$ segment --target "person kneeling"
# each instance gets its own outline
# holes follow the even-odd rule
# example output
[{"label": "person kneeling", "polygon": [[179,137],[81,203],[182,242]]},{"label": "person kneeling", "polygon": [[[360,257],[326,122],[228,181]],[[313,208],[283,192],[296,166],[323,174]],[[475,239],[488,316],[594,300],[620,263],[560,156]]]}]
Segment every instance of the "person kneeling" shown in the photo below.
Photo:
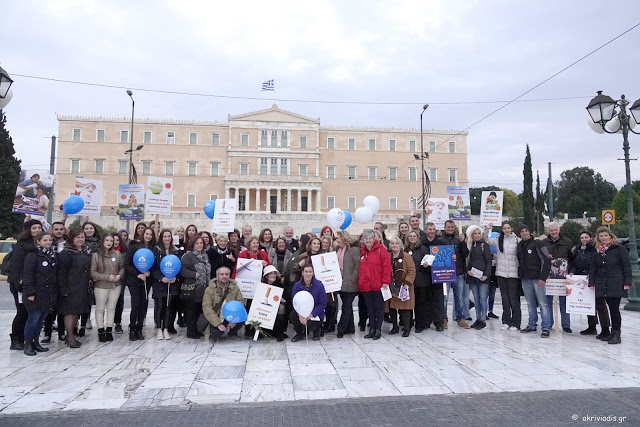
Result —
[{"label": "person kneeling", "polygon": [[294,327],[296,334],[291,341],[296,342],[304,339],[304,325],[307,325],[307,333],[313,333],[313,340],[320,340],[320,328],[324,319],[327,300],[325,289],[321,281],[315,278],[312,264],[308,264],[303,267],[301,280],[295,283],[292,293],[293,300],[295,300],[295,295],[300,291],[306,291],[310,293],[314,300],[314,306],[312,312],[306,317],[299,315],[295,310],[291,312],[290,320]]},{"label": "person kneeling", "polygon": [[[211,340],[216,341],[222,337],[226,331],[228,336],[237,336],[237,332],[244,326],[244,322],[236,324],[227,322],[222,315],[222,307],[225,303],[233,300],[238,301],[244,305],[245,301],[235,280],[230,279],[231,270],[227,267],[223,266],[216,271],[216,278],[211,280],[204,294],[202,304],[204,317],[209,324],[209,335]],[[199,325],[198,329],[205,330],[207,325],[205,323],[202,328]]]}]

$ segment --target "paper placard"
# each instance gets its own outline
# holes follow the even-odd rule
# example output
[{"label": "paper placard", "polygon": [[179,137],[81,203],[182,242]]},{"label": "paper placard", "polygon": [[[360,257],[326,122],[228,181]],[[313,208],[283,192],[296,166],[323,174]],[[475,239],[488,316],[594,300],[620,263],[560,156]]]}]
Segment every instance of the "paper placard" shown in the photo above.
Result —
[{"label": "paper placard", "polygon": [[323,283],[326,293],[336,292],[341,290],[342,278],[337,258],[337,252],[330,252],[312,256],[311,259],[314,269],[314,276]]},{"label": "paper placard", "polygon": [[447,195],[449,219],[454,220],[458,220],[471,221],[471,212],[469,192],[468,187],[456,186],[447,186]]},{"label": "paper placard", "polygon": [[447,202],[447,198],[429,198],[427,204],[427,213],[428,221],[435,224],[437,230],[444,230],[445,221],[449,219],[449,215]]},{"label": "paper placard", "polygon": [[381,287],[381,292],[383,297],[383,301],[386,301],[392,298],[392,294],[390,289],[388,286],[386,286]]},{"label": "paper placard", "polygon": [[212,231],[215,233],[233,232],[235,228],[236,204],[236,199],[217,199],[216,201],[213,222]]},{"label": "paper placard", "polygon": [[263,283],[259,283],[255,288],[253,299],[248,315],[248,321],[257,321],[261,323],[260,327],[266,329],[273,329],[281,302],[284,289],[279,287]]},{"label": "paper placard", "polygon": [[244,258],[238,258],[237,263],[235,279],[241,291],[242,295],[245,299],[253,299],[256,287],[261,281],[263,266],[261,260],[248,259]]},{"label": "paper placard", "polygon": [[566,279],[547,279],[545,286],[545,295],[550,296],[566,296]]},{"label": "paper placard", "polygon": [[566,309],[567,313],[592,315],[596,315],[595,300],[595,289],[590,289],[588,285],[588,276],[582,275],[569,275],[566,280],[567,295],[566,298]]},{"label": "paper placard", "polygon": [[491,224],[495,225],[499,225],[502,223],[503,199],[504,191],[483,191],[481,197],[480,225],[487,225]]},{"label": "paper placard", "polygon": [[75,188],[75,195],[81,197],[84,202],[84,207],[77,215],[90,216],[99,216],[101,211],[102,199],[103,181],[99,180],[76,177]]},{"label": "paper placard", "polygon": [[147,182],[146,198],[145,201],[147,214],[171,215],[173,191],[173,179],[149,176]]},{"label": "paper placard", "polygon": [[47,211],[54,181],[54,175],[49,174],[48,172],[32,170],[21,170],[13,202],[12,212],[17,213],[29,214],[33,216],[43,216]]},{"label": "paper placard", "polygon": [[455,261],[452,260],[455,253],[455,247],[451,245],[444,245],[442,246],[434,246],[430,247],[430,252],[435,258],[431,264],[431,270],[432,282],[436,283],[455,282],[457,277]]},{"label": "paper placard", "polygon": [[140,184],[120,184],[118,194],[118,215],[121,220],[142,220],[144,217],[144,185]]}]

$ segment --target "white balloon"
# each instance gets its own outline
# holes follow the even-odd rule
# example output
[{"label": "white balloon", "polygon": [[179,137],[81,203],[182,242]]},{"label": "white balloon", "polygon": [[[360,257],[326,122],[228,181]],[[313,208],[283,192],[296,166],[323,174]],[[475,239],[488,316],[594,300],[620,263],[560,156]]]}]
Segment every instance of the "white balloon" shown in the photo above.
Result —
[{"label": "white balloon", "polygon": [[302,291],[297,292],[293,299],[293,307],[296,312],[301,316],[306,317],[310,315],[313,310],[315,303],[312,295],[307,291],[302,290]]},{"label": "white balloon", "polygon": [[9,90],[5,98],[0,98],[0,110],[5,108],[11,100],[12,98],[12,92],[13,91]]},{"label": "white balloon", "polygon": [[374,214],[370,208],[366,206],[362,206],[357,209],[354,214],[354,217],[357,222],[362,224],[366,224],[370,222],[373,218]]},{"label": "white balloon", "polygon": [[341,209],[337,208],[332,208],[327,214],[327,222],[329,226],[333,229],[338,229],[343,223],[345,219],[345,214]]},{"label": "white balloon", "polygon": [[617,115],[605,125],[606,128],[609,132],[622,133],[622,127],[619,119]]},{"label": "white balloon", "polygon": [[372,195],[366,196],[363,202],[363,205],[367,207],[372,211],[373,215],[377,214],[378,211],[380,206],[380,202],[379,202],[378,198]]},{"label": "white balloon", "polygon": [[595,123],[589,114],[587,114],[587,122],[590,128],[595,132],[599,134],[602,134],[606,132],[602,129],[602,128],[599,123]]}]

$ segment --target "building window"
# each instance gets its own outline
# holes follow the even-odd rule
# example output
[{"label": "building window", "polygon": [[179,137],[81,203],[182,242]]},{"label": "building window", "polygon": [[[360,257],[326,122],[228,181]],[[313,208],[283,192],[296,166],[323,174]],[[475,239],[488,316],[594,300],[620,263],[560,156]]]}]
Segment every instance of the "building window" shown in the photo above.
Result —
[{"label": "building window", "polygon": [[348,197],[348,209],[350,210],[354,210],[356,207],[356,198],[354,197]]},{"label": "building window", "polygon": [[105,130],[101,129],[98,129],[97,132],[97,136],[96,141],[99,142],[105,142]]},{"label": "building window", "polygon": [[190,132],[189,135],[189,145],[197,145],[197,133],[193,132]]},{"label": "building window", "polygon": [[218,162],[212,162],[210,165],[210,176],[215,177],[219,176],[219,167],[220,163]]},{"label": "building window", "polygon": [[348,179],[356,179],[356,166],[348,166]]},{"label": "building window", "polygon": [[74,142],[78,142],[81,141],[81,129],[77,128],[74,128],[73,131],[73,140]]},{"label": "building window", "polygon": [[327,140],[327,149],[330,150],[334,150],[335,148],[335,138],[333,137],[328,137]]},{"label": "building window", "polygon": [[437,169],[430,169],[429,172],[429,177],[430,181],[437,181]]},{"label": "building window", "polygon": [[79,173],[80,167],[80,160],[78,159],[72,159],[71,162],[71,173]]},{"label": "building window", "polygon": [[288,131],[282,131],[281,134],[281,147],[283,148],[287,148],[288,146]]},{"label": "building window", "polygon": [[327,179],[335,179],[335,166],[331,165],[329,166],[327,166]]},{"label": "building window", "polygon": [[166,161],[165,164],[165,174],[170,176],[174,175],[174,161]]},{"label": "building window", "polygon": [[389,141],[389,150],[392,151],[396,151],[396,140],[392,139],[390,140]]},{"label": "building window", "polygon": [[429,152],[435,152],[436,150],[436,141],[429,141]]},{"label": "building window", "polygon": [[271,143],[271,148],[277,148],[277,131],[273,130],[275,131],[271,131],[271,140],[270,145]]},{"label": "building window", "polygon": [[104,172],[104,160],[102,159],[98,160],[95,160],[95,173],[98,174],[103,174]]},{"label": "building window", "polygon": [[288,159],[281,159],[280,162],[280,175],[284,176],[288,175]]},{"label": "building window", "polygon": [[448,169],[449,181],[450,182],[456,182],[457,180],[457,169]]},{"label": "building window", "polygon": [[212,133],[212,146],[219,146],[220,144],[220,134],[218,133]]},{"label": "building window", "polygon": [[210,197],[210,201],[216,201],[218,199],[218,195],[216,194],[211,194]]},{"label": "building window", "polygon": [[304,164],[300,164],[299,167],[299,175],[302,176],[307,176],[308,174],[308,165]]},{"label": "building window", "polygon": [[143,175],[150,175],[151,173],[151,161],[143,161],[142,163],[143,169],[142,171]]},{"label": "building window", "polygon": [[390,167],[389,170],[389,180],[394,181],[398,180],[397,179],[397,168],[395,167]]},{"label": "building window", "polygon": [[449,153],[455,153],[456,151],[456,146],[455,141],[450,141],[449,144]]},{"label": "building window", "polygon": [[412,152],[416,152],[416,141],[414,140],[410,140],[409,143],[409,151]]},{"label": "building window", "polygon": [[118,170],[119,168],[119,174],[127,174],[127,169],[128,161],[126,160],[118,160],[118,166],[119,164]]},{"label": "building window", "polygon": [[409,180],[412,181],[416,181],[417,179],[417,169],[415,168],[409,168]]},{"label": "building window", "polygon": [[241,146],[249,146],[249,134],[242,134],[241,137]]},{"label": "building window", "polygon": [[145,144],[151,144],[152,142],[152,132],[150,131],[144,131],[143,142]]},{"label": "building window", "polygon": [[188,194],[187,197],[187,206],[190,207],[195,207],[196,205],[196,195],[194,194]]},{"label": "building window", "polygon": [[397,210],[397,198],[395,197],[390,197],[389,200],[389,210]]},{"label": "building window", "polygon": [[247,163],[240,163],[240,174],[243,175],[248,175],[249,173],[249,164]]},{"label": "building window", "polygon": [[268,131],[266,130],[262,130],[261,133],[261,147],[265,147],[265,149],[268,145]]},{"label": "building window", "polygon": [[126,130],[124,130],[120,132],[120,142],[123,143],[129,142],[129,132]]},{"label": "building window", "polygon": [[278,158],[271,158],[270,161],[270,174],[273,175],[277,175]]},{"label": "building window", "polygon": [[416,199],[412,197],[410,199],[410,209],[412,210],[416,210],[417,208],[417,199]]},{"label": "building window", "polygon": [[260,174],[263,175],[267,175],[268,173],[268,159],[266,158],[261,158],[260,161]]},{"label": "building window", "polygon": [[307,137],[305,136],[300,136],[300,148],[307,148]]},{"label": "building window", "polygon": [[376,180],[377,174],[377,168],[375,167],[368,167],[368,172],[369,180]]},{"label": "building window", "polygon": [[348,149],[351,150],[355,150],[356,145],[355,138],[349,138],[348,141]]},{"label": "building window", "polygon": [[375,151],[376,149],[376,140],[374,139],[369,139],[369,150],[371,151]]},{"label": "building window", "polygon": [[333,196],[328,196],[327,199],[327,209],[334,209],[335,207],[335,197]]},{"label": "building window", "polygon": [[167,144],[175,144],[175,132],[167,132],[167,136],[166,140]]},{"label": "building window", "polygon": [[196,176],[197,174],[197,162],[188,162],[188,175],[191,176]]}]

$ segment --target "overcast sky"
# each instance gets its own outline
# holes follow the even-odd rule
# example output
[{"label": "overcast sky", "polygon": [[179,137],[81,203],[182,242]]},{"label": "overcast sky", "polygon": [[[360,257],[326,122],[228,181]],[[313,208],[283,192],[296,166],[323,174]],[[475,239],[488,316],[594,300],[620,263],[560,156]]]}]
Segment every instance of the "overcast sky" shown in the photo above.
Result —
[{"label": "overcast sky", "polygon": [[[640,6],[636,0],[610,2],[587,0],[552,2],[492,1],[333,1],[329,2],[97,1],[19,1],[0,4],[0,65],[14,76],[13,99],[6,109],[7,125],[25,167],[48,168],[50,136],[58,133],[56,114],[116,117],[130,117],[130,100],[124,90],[52,82],[15,76],[19,74],[120,86],[223,95],[290,99],[416,103],[412,105],[346,105],[276,101],[279,107],[310,117],[320,117],[322,125],[418,128],[422,102],[432,104],[423,117],[425,128],[463,130],[501,104],[435,105],[439,102],[511,100],[640,21]],[[525,99],[582,97],[578,99],[513,104],[470,129],[468,139],[469,186],[496,185],[521,191],[525,144],[530,143],[534,169],[540,169],[542,181],[547,180],[547,162],[553,162],[554,181],[564,169],[589,165],[619,187],[625,181],[621,135],[596,135],[587,125],[585,107],[598,89],[617,99],[624,92],[632,102],[640,96],[640,84],[638,79],[640,28],[636,29],[527,95]],[[224,99],[135,91],[137,118],[226,121],[227,116],[270,107],[275,101]],[[640,136],[630,135],[632,157],[640,157]],[[277,92],[261,92],[261,81],[274,78]],[[632,163],[632,179],[640,179],[640,169]]]}]

